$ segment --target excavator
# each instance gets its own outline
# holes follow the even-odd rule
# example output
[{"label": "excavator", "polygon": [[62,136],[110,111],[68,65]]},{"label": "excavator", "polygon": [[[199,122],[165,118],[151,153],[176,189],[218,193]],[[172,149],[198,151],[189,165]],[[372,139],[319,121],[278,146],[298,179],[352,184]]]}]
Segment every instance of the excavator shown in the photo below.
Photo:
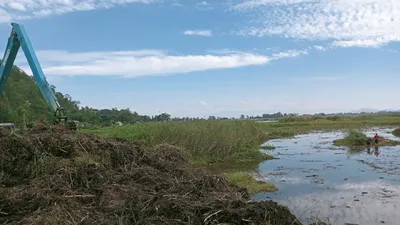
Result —
[{"label": "excavator", "polygon": [[[38,59],[35,53],[30,39],[27,34],[23,25],[16,23],[11,23],[12,27],[11,35],[9,36],[8,41],[4,55],[0,65],[0,94],[2,93],[6,83],[7,79],[12,68],[18,52],[19,48],[21,47],[29,64],[29,65],[42,95],[48,104],[54,116],[54,120],[53,120],[55,124],[60,124],[71,130],[76,130],[77,128],[75,121],[69,120],[66,115],[65,110],[59,103],[55,95],[45,77],[41,67]],[[14,127],[14,123],[1,123],[0,127],[11,128],[9,127]]]}]

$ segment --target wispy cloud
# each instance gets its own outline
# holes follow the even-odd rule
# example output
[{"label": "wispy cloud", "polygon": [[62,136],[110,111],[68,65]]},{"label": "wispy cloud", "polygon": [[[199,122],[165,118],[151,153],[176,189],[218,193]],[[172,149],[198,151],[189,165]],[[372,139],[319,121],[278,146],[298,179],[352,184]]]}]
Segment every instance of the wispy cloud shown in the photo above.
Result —
[{"label": "wispy cloud", "polygon": [[183,7],[183,5],[179,3],[172,3],[171,6],[176,7]]},{"label": "wispy cloud", "polygon": [[296,56],[304,55],[308,54],[308,51],[304,50],[289,50],[287,51],[276,53],[273,54],[271,59],[278,60],[278,59],[289,58],[298,57]]},{"label": "wispy cloud", "polygon": [[[67,76],[88,75],[119,76],[130,77],[184,73],[214,69],[233,68],[246,66],[266,64],[270,59],[266,56],[248,53],[217,55],[171,55],[162,51],[154,50],[142,50],[140,51],[102,52],[85,52],[51,51],[37,51],[37,54],[46,75],[63,75]],[[26,72],[31,73],[23,56],[19,55],[17,65],[21,66]]]},{"label": "wispy cloud", "polygon": [[278,35],[287,38],[315,40],[329,40],[334,41],[334,47],[370,47],[383,45],[391,42],[400,40],[400,1],[394,0],[380,1],[382,0],[272,0],[242,0],[230,9],[245,13],[249,13],[257,18],[252,18],[253,23],[251,27],[247,27],[240,32],[242,34],[263,37],[263,36]]},{"label": "wispy cloud", "polygon": [[316,45],[312,47],[314,49],[320,51],[324,51],[328,50],[328,47],[323,46],[319,45]]},{"label": "wispy cloud", "polygon": [[193,36],[205,36],[209,37],[212,36],[212,31],[210,30],[188,30],[184,31],[185,36],[186,35]]},{"label": "wispy cloud", "polygon": [[334,41],[332,44],[333,46],[338,47],[379,47],[391,41],[387,40],[386,40],[382,38],[378,38],[376,39],[358,40],[339,41]]},{"label": "wispy cloud", "polygon": [[208,104],[204,101],[202,100],[201,99],[200,104],[204,106],[208,106]]},{"label": "wispy cloud", "polygon": [[26,11],[26,10],[25,6],[21,3],[14,1],[9,3],[8,2],[8,7],[11,7],[9,8],[14,9],[20,11]]},{"label": "wispy cloud", "polygon": [[[213,54],[175,55],[159,50],[118,51],[116,52],[74,52],[54,50],[47,50],[45,51],[37,51],[38,58],[46,75],[55,76],[78,76],[82,75],[136,77],[141,76],[170,75],[184,73],[217,69],[229,69],[247,66],[263,65],[268,63],[269,61],[298,56],[306,53],[294,50],[281,53],[277,53],[271,56],[262,55],[254,53],[238,52],[228,52],[224,54]],[[32,74],[22,53],[17,56],[16,64],[29,74]]]},{"label": "wispy cloud", "polygon": [[200,10],[210,10],[214,8],[206,1],[201,1],[203,2],[200,2],[196,4],[196,8]]},{"label": "wispy cloud", "polygon": [[118,5],[130,4],[137,3],[148,4],[153,3],[162,2],[162,0],[114,0],[110,1],[106,0],[2,0],[0,3],[1,10],[0,11],[0,22],[8,22],[12,19],[16,19],[20,20],[33,18],[44,17],[52,15],[57,15],[74,12],[75,11],[88,11],[98,9],[106,9],[114,7]]}]

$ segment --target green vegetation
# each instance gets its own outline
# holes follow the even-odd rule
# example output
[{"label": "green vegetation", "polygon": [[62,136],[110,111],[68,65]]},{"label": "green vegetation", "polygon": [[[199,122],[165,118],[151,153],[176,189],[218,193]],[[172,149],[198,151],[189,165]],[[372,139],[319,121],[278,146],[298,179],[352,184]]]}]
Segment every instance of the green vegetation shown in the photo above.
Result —
[{"label": "green vegetation", "polygon": [[0,118],[1,122],[13,122],[19,125],[25,125],[28,121],[48,119],[52,116],[47,105],[34,81],[34,78],[28,76],[16,67],[14,67],[11,71],[3,92],[0,99]]},{"label": "green vegetation", "polygon": [[[191,155],[192,165],[206,167],[213,170],[222,171],[244,169],[248,170],[256,168],[258,164],[266,159],[273,159],[273,158],[260,152],[259,149],[272,149],[273,145],[261,146],[265,141],[276,138],[294,137],[294,135],[313,131],[332,130],[345,130],[370,127],[380,125],[400,125],[400,114],[391,114],[389,115],[366,115],[350,117],[340,116],[325,117],[317,116],[308,116],[290,117],[274,122],[267,123],[248,120],[201,120],[187,121],[157,122],[141,123],[132,125],[116,126],[112,126],[101,128],[86,129],[82,132],[92,133],[107,137],[119,137],[143,143],[152,146],[163,143],[175,145],[185,148]],[[367,137],[354,135],[355,133],[348,138],[353,138],[352,142],[365,145]],[[339,140],[335,144],[341,144]],[[385,144],[394,144],[391,142]]]},{"label": "green vegetation", "polygon": [[257,166],[257,164],[265,160],[267,156],[259,151],[259,146],[265,142],[268,137],[263,128],[253,121],[201,121],[176,122],[160,123],[155,122],[121,126],[113,126],[100,129],[88,129],[83,131],[105,137],[118,137],[142,143],[151,147],[163,143],[170,144],[184,148],[191,154],[193,164],[199,166],[209,165],[217,164],[222,167],[228,167],[232,165],[248,168]]},{"label": "green vegetation", "polygon": [[400,128],[398,128],[396,129],[391,133],[395,136],[400,137]]},{"label": "green vegetation", "polygon": [[365,146],[367,142],[368,138],[366,135],[358,131],[353,130],[349,130],[345,138],[337,140],[336,140],[332,143],[337,146]]},{"label": "green vegetation", "polygon": [[262,192],[272,192],[278,190],[276,186],[272,184],[262,181],[258,181],[255,179],[249,174],[241,172],[236,172],[234,173],[230,173],[225,175],[228,181],[233,184],[241,188],[246,188],[250,194],[252,194]]},{"label": "green vegetation", "polygon": [[259,149],[270,150],[274,150],[276,147],[272,145],[264,145],[259,147],[261,148]]},{"label": "green vegetation", "polygon": [[[53,116],[48,105],[42,96],[38,87],[36,84],[34,77],[29,76],[17,67],[14,66],[11,71],[6,83],[3,93],[1,93],[0,102],[0,122],[12,122],[19,126],[23,126],[28,123],[40,120],[51,120]],[[54,86],[51,87],[59,102],[65,109],[69,117],[74,120],[84,121],[88,125],[92,125],[96,124],[101,125],[107,125],[119,121],[126,123],[133,123],[139,121],[162,121],[168,119],[169,115],[164,113],[153,117],[145,116],[141,116],[134,112],[131,112],[127,109],[118,110],[114,108],[110,110],[108,109],[99,110],[87,107],[79,107],[80,102],[72,100],[71,96],[56,91]]]}]

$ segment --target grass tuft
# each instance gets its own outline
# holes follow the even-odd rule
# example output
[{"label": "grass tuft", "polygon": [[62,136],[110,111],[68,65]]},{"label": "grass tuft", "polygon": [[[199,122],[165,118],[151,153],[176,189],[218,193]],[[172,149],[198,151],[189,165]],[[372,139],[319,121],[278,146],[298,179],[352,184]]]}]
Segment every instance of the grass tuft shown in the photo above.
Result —
[{"label": "grass tuft", "polygon": [[349,130],[346,135],[343,139],[335,140],[333,143],[334,145],[339,146],[362,146],[366,145],[368,138],[366,135],[361,132],[353,130]]},{"label": "grass tuft", "polygon": [[235,172],[233,173],[229,173],[225,174],[226,177],[229,182],[241,188],[246,188],[250,194],[253,194],[261,192],[272,192],[278,190],[276,186],[270,183],[269,183],[262,181],[258,181],[255,179],[249,174],[242,172]]}]

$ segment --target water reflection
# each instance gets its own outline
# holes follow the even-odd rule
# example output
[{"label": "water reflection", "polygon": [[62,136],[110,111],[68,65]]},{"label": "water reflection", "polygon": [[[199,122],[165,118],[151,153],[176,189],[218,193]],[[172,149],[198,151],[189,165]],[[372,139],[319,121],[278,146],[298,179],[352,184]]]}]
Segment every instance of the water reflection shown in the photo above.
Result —
[{"label": "water reflection", "polygon": [[[400,213],[397,213],[400,202],[400,153],[399,147],[393,146],[386,146],[367,148],[349,149],[332,146],[332,141],[344,137],[342,132],[330,132],[328,133],[316,133],[300,135],[294,139],[274,140],[268,142],[278,148],[268,153],[281,159],[268,161],[261,164],[257,173],[258,178],[270,181],[280,189],[273,193],[264,193],[254,196],[255,200],[273,199],[289,207],[297,216],[301,216],[304,222],[308,222],[307,218],[317,217],[321,219],[330,218],[333,223],[335,219],[337,224],[351,223],[367,225],[384,224],[398,224],[394,222],[400,221]],[[373,133],[380,132],[386,138],[399,140],[389,134],[390,129],[376,129],[368,132]],[[309,207],[313,208],[304,212]]]},{"label": "water reflection", "polygon": [[372,153],[372,152],[370,147],[367,147],[367,154],[371,155]]},{"label": "water reflection", "polygon": [[[342,225],[346,223],[351,224],[374,225],[383,223],[386,224],[395,225],[399,219],[398,212],[400,204],[400,200],[399,196],[400,192],[399,187],[392,187],[391,184],[381,181],[376,181],[372,182],[348,183],[340,185],[333,185],[330,190],[304,193],[300,195],[295,195],[277,199],[278,202],[287,206],[295,214],[299,216],[302,221],[307,222],[309,218],[327,220],[327,219],[334,224]],[[265,195],[261,194],[256,197],[259,199],[265,198]]]},{"label": "water reflection", "polygon": [[380,153],[379,148],[378,146],[375,146],[375,151],[374,152],[376,157],[378,157]]}]

